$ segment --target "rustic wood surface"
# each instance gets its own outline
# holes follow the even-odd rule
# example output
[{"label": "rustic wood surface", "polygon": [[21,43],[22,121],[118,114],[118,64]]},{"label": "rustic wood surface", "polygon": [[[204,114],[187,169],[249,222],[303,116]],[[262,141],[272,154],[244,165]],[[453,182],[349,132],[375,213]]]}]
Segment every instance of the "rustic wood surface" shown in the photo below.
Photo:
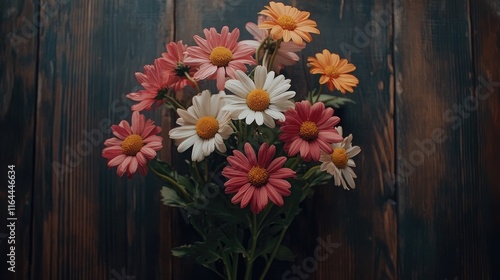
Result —
[{"label": "rustic wood surface", "polygon": [[[336,111],[346,132],[354,134],[354,142],[363,149],[356,159],[357,189],[348,192],[330,184],[318,189],[313,199],[307,202],[286,238],[297,255],[294,262],[279,262],[272,268],[268,279],[280,279],[287,270],[300,266],[302,272],[284,279],[500,279],[500,93],[500,2],[496,0],[312,0],[284,2],[310,12],[321,31],[301,54],[301,63],[286,69],[295,90],[303,94],[318,78],[306,74],[305,58],[326,48],[350,59],[356,66],[360,85],[350,97],[356,102]],[[139,88],[133,74],[164,52],[165,43],[178,39],[193,45],[192,36],[209,27],[239,27],[243,39],[251,38],[244,28],[245,23],[256,20],[257,14],[268,1],[218,0],[104,0],[0,1],[0,32],[3,42],[0,46],[0,125],[1,129],[0,162],[7,181],[7,165],[16,165],[16,273],[7,271],[8,228],[0,227],[0,279],[116,279],[217,279],[212,273],[189,260],[172,257],[169,250],[195,238],[181,213],[160,204],[160,183],[151,173],[145,178],[117,178],[101,156],[102,141],[112,135],[108,126],[130,117],[130,101],[123,96]],[[319,251],[328,257],[309,273],[302,262],[313,256],[320,239],[338,243],[337,249]],[[148,114],[162,124],[165,139],[175,117],[166,110]],[[0,189],[0,220],[7,225],[7,186],[5,182]],[[183,159],[166,140],[160,158],[172,161]]]}]

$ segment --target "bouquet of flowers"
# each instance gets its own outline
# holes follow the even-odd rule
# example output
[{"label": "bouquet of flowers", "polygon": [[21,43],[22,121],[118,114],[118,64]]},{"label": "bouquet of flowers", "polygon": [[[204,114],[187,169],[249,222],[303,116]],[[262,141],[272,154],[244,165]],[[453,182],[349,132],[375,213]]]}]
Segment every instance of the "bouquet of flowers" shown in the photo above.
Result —
[{"label": "bouquet of flowers", "polygon": [[[319,88],[300,96],[290,89],[292,81],[279,74],[282,69],[297,62],[299,58],[298,54],[312,39],[311,34],[320,34],[316,22],[309,18],[309,13],[281,3],[271,2],[260,12],[258,23],[248,23],[245,28],[253,35],[254,40],[239,41],[240,31],[235,27],[231,32],[226,25],[219,32],[214,28],[204,29],[204,37],[194,35],[195,46],[184,45],[182,41],[167,43],[166,52],[151,65],[144,66],[144,73],[134,74],[143,88],[126,96],[134,101],[131,123],[125,120],[111,127],[115,137],[106,140],[102,156],[108,160],[108,167],[117,167],[118,177],[126,174],[130,178],[137,172],[144,176],[149,169],[164,182],[161,193],[163,203],[186,211],[191,224],[198,234],[200,240],[171,250],[174,256],[192,256],[197,262],[225,279],[264,279],[271,265],[276,259],[287,260],[293,255],[282,241],[295,216],[299,213],[301,202],[311,195],[314,187],[325,184],[333,178],[334,184],[348,190],[355,187],[354,158],[360,151],[360,147],[352,145],[352,135],[345,137],[332,107],[338,108],[350,99],[332,94],[336,89],[343,95],[358,85],[358,79],[349,73],[355,70],[355,66],[326,49],[307,60],[311,74],[319,74]],[[161,106],[175,110],[178,116],[177,125],[169,131],[169,137],[174,140],[179,153],[190,151],[190,158],[173,166],[156,158],[164,140],[158,135],[162,128],[139,112]],[[181,93],[190,94],[188,89],[195,91],[190,102],[178,97]],[[254,262],[261,259],[262,269],[254,271]],[[214,79],[218,93],[200,87],[209,88]],[[323,93],[325,83],[329,92]]]}]

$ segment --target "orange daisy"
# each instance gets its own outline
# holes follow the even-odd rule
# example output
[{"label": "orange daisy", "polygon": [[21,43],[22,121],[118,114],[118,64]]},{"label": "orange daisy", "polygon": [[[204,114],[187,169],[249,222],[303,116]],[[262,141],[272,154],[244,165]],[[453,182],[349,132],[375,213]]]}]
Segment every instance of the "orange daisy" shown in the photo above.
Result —
[{"label": "orange daisy", "polygon": [[264,6],[267,7],[258,14],[267,16],[269,19],[258,25],[259,29],[266,29],[270,30],[270,33],[274,40],[283,39],[284,43],[292,40],[295,44],[299,45],[303,44],[303,40],[311,42],[312,38],[309,33],[320,34],[320,32],[316,27],[317,25],[315,21],[308,19],[310,14],[309,12],[301,11],[294,7],[278,2],[270,2],[269,6]]},{"label": "orange daisy", "polygon": [[357,68],[352,64],[348,63],[347,59],[340,59],[339,55],[336,54],[324,49],[322,53],[316,53],[316,58],[312,57],[308,57],[308,64],[310,68],[310,74],[322,74],[319,81],[321,85],[326,83],[330,91],[334,91],[334,88],[338,89],[344,95],[346,91],[353,92],[353,87],[357,86],[359,80],[354,76],[348,73],[353,71]]}]

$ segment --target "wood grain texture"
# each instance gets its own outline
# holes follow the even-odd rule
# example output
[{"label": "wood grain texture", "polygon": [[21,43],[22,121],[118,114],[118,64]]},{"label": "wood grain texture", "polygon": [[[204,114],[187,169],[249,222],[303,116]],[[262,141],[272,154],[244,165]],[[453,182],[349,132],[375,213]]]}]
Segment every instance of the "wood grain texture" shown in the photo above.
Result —
[{"label": "wood grain texture", "polygon": [[37,272],[35,279],[119,279],[129,275],[139,279],[166,279],[160,273],[160,267],[168,267],[168,259],[160,258],[160,228],[170,221],[160,221],[160,202],[158,181],[151,177],[147,179],[137,178],[130,181],[124,178],[117,178],[116,171],[106,168],[106,161],[101,157],[102,141],[111,136],[110,125],[131,117],[130,103],[123,95],[139,89],[133,74],[152,62],[163,51],[170,25],[162,20],[167,12],[164,1],[111,1],[69,2],[59,5],[40,37],[40,62],[37,136],[35,174],[38,183],[36,187],[34,230],[33,271]]},{"label": "wood grain texture", "polygon": [[[355,64],[357,68],[354,73],[360,80],[360,86],[355,89],[355,93],[349,95],[356,103],[336,111],[336,115],[340,116],[345,136],[353,132],[354,144],[361,147],[362,153],[354,159],[357,165],[354,171],[358,174],[357,187],[354,191],[346,191],[331,184],[319,188],[298,219],[294,230],[299,233],[294,235],[292,241],[296,243],[296,249],[299,254],[293,264],[305,268],[304,261],[309,257],[314,256],[314,249],[320,244],[317,239],[330,240],[341,245],[328,254],[328,259],[318,263],[318,270],[310,273],[310,279],[397,279],[397,226],[394,188],[385,173],[394,173],[394,130],[392,77],[392,16],[391,1],[346,1],[342,3],[338,1],[308,1],[306,4],[297,0],[299,8],[312,12],[310,17],[317,21],[321,34],[314,37],[313,41],[302,53],[303,60],[326,48]],[[299,86],[313,88],[317,85],[319,77],[305,73],[308,69],[297,70],[295,66],[291,73],[292,82],[298,80]],[[304,74],[307,78],[307,85],[301,85],[300,81]],[[297,92],[304,92],[303,87]]]},{"label": "wood grain texture", "polygon": [[490,219],[484,204],[489,202],[489,186],[481,183],[481,174],[478,164],[478,121],[482,121],[475,110],[462,112],[463,107],[471,96],[476,77],[472,55],[469,1],[401,1],[401,10],[397,12],[395,23],[395,45],[396,109],[397,115],[396,130],[398,162],[397,171],[400,272],[401,279],[491,279],[489,257],[487,253]]},{"label": "wood grain texture", "polygon": [[500,60],[500,5],[499,1],[481,0],[479,1],[471,1],[471,17],[474,70],[475,70],[474,90],[471,96],[475,102],[471,102],[473,111],[477,108],[478,145],[479,155],[478,159],[479,187],[483,195],[481,203],[482,212],[476,212],[485,236],[485,241],[488,245],[487,253],[489,258],[482,260],[481,264],[491,279],[500,279],[500,253],[500,242],[499,238],[500,234],[500,174],[498,170],[498,158],[500,154],[499,140],[500,136],[500,73],[498,64]]},{"label": "wood grain texture", "polygon": [[[37,79],[37,49],[39,29],[40,24],[34,20],[34,15],[38,14],[39,6],[29,1],[1,1],[0,6],[0,31],[2,43],[0,45],[0,125],[1,131],[0,159],[1,167],[0,208],[0,219],[1,223],[0,232],[0,279],[29,279],[31,274],[30,267],[31,260],[32,216],[32,195],[34,181],[33,172],[33,155],[35,138],[34,129],[36,124],[35,115]],[[15,183],[14,187],[15,215],[11,217],[7,211],[11,193],[8,193],[8,165],[15,165]],[[8,271],[7,261],[12,259],[6,255],[11,253],[11,246],[15,246],[15,272]],[[15,222],[15,234],[11,236],[11,231],[6,225]],[[8,217],[18,219],[15,221],[7,221]],[[10,238],[15,236],[15,240]]]}]

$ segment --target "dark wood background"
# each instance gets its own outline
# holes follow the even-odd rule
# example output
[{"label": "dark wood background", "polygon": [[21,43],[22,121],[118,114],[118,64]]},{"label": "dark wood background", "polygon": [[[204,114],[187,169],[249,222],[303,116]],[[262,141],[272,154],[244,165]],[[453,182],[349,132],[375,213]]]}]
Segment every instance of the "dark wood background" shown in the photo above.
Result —
[{"label": "dark wood background", "polygon": [[[318,78],[305,75],[304,59],[325,48],[346,56],[357,66],[356,75],[361,83],[352,96],[356,103],[338,111],[345,129],[363,150],[357,158],[357,189],[348,192],[332,185],[323,187],[308,201],[287,238],[297,255],[295,263],[277,263],[268,279],[281,279],[282,273],[312,256],[320,238],[339,244],[307,279],[500,279],[500,70],[500,0],[311,0],[285,2],[310,12],[322,33],[302,53],[302,62],[286,70],[296,91],[302,92]],[[6,271],[7,227],[0,226],[0,279],[147,279],[213,279],[211,273],[187,260],[171,257],[170,249],[194,238],[180,212],[163,206],[160,201],[160,182],[151,174],[146,178],[118,179],[101,156],[102,141],[112,134],[107,126],[131,115],[124,95],[138,89],[133,73],[160,55],[166,42],[181,39],[192,45],[192,37],[206,27],[239,27],[244,39],[251,38],[244,29],[245,22],[253,21],[267,1],[219,0],[96,0],[80,1],[58,0],[2,0],[0,4],[0,123],[1,146],[0,224],[7,224],[7,165],[16,164],[16,274]],[[173,118],[166,112],[156,112],[154,118],[164,126],[164,138]],[[168,139],[161,157],[171,160]]]}]

